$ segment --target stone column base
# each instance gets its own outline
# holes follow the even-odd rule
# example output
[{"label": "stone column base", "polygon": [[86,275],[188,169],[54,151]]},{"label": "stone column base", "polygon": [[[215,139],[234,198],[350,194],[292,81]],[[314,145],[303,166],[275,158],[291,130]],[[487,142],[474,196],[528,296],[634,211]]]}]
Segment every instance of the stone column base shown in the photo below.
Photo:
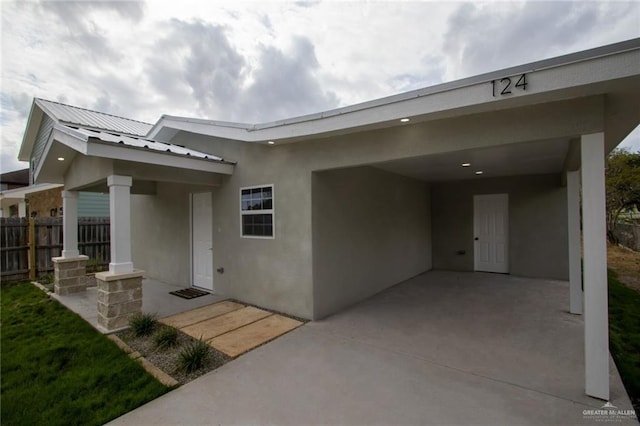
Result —
[{"label": "stone column base", "polygon": [[99,327],[107,331],[112,331],[120,329],[128,325],[128,322],[131,316],[142,311],[142,280],[144,271],[138,270],[134,270],[134,272],[115,274],[108,272],[95,273],[98,294],[97,299],[97,308],[98,312],[97,321]]},{"label": "stone column base", "polygon": [[80,256],[68,258],[64,257],[56,257],[52,258],[54,265],[54,286],[55,294],[63,296],[86,291],[86,264],[88,260],[88,256],[80,255]]}]

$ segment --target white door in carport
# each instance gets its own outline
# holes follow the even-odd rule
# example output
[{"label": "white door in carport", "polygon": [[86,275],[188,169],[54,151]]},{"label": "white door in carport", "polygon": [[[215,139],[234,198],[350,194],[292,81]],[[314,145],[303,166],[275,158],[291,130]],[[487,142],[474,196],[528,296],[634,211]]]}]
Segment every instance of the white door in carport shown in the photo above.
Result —
[{"label": "white door in carport", "polygon": [[204,193],[192,193],[192,279],[193,286],[211,290],[213,290],[212,225],[212,193],[208,192]]},{"label": "white door in carport", "polygon": [[509,273],[508,222],[508,194],[492,194],[488,195],[474,195],[474,269],[478,271],[504,273]]}]

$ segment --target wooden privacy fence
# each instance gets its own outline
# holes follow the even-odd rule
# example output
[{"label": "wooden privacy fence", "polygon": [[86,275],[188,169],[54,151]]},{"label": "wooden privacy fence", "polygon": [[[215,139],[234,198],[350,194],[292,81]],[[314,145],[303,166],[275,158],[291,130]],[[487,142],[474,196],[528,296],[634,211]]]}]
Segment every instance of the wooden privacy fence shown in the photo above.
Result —
[{"label": "wooden privacy fence", "polygon": [[[63,232],[62,217],[45,218],[0,218],[0,268],[2,281],[32,279],[53,272],[53,263],[51,258],[61,255],[63,243]],[[89,257],[87,268],[88,272],[106,269],[110,259],[110,226],[109,218],[99,218],[83,217],[78,219],[78,248],[80,253]]]}]

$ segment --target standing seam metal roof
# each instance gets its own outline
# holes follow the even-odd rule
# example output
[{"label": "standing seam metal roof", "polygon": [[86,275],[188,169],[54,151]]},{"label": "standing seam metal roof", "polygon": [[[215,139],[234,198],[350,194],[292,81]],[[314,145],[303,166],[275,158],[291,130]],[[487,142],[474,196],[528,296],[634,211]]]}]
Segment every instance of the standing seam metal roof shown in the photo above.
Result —
[{"label": "standing seam metal roof", "polygon": [[79,134],[88,141],[93,140],[116,145],[124,145],[131,148],[144,149],[151,151],[194,158],[219,162],[225,162],[231,164],[235,163],[226,161],[221,157],[211,154],[183,147],[178,145],[161,142],[150,139],[115,133],[66,125],[57,125],[56,128],[70,131],[75,134]]},{"label": "standing seam metal roof", "polygon": [[152,124],[147,123],[113,115],[85,109],[38,98],[36,100],[40,107],[49,113],[56,119],[62,123],[75,125],[137,136],[146,136],[152,127]]}]

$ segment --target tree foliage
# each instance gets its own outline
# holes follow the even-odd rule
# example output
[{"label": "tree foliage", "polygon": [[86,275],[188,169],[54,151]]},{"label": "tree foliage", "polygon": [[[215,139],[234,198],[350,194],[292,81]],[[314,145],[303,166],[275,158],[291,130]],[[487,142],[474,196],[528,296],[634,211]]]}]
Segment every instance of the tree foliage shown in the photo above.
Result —
[{"label": "tree foliage", "polygon": [[615,242],[615,238],[613,234],[613,230],[622,212],[628,210],[632,210],[635,206],[640,211],[640,152],[632,153],[625,149],[616,149],[610,153],[607,159],[605,175],[606,175],[606,196],[607,218],[607,235],[610,241]]}]

